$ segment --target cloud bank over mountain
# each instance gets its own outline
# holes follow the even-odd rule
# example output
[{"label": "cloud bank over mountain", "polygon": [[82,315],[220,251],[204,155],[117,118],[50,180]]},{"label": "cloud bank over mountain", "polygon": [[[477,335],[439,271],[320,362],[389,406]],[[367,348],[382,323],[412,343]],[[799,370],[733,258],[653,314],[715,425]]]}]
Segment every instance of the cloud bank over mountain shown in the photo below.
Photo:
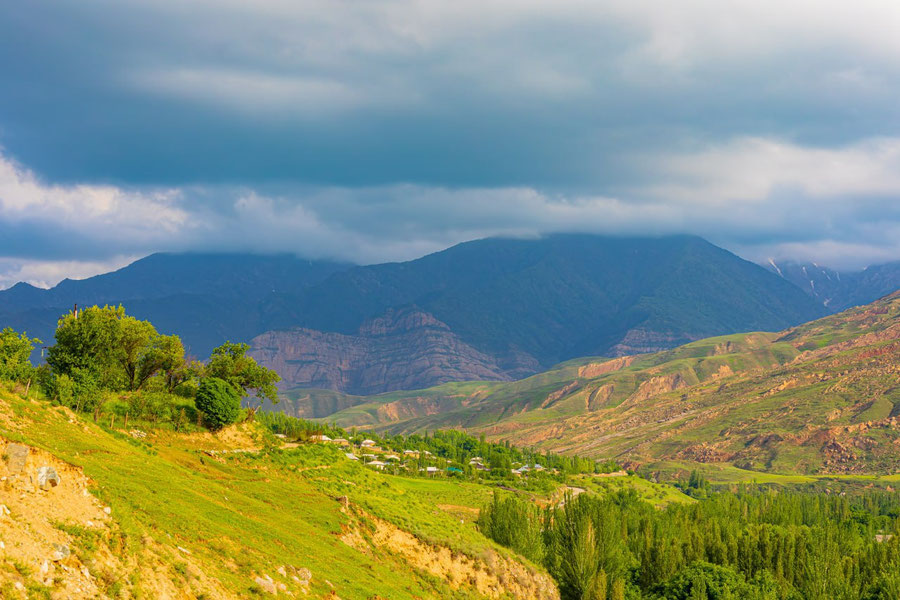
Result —
[{"label": "cloud bank over mountain", "polygon": [[900,6],[884,2],[721,2],[690,0],[669,7],[648,1],[456,2],[449,4],[378,0],[367,2],[111,2],[90,0],[51,7],[25,2],[5,8],[0,24],[0,73],[7,84],[0,104],[0,288],[22,279],[48,286],[64,276],[86,276],[156,250],[227,249],[282,251],[363,262],[407,259],[468,239],[493,235],[537,235],[551,232],[696,233],[752,259],[777,258],[811,259],[846,268],[900,258],[900,47]]}]

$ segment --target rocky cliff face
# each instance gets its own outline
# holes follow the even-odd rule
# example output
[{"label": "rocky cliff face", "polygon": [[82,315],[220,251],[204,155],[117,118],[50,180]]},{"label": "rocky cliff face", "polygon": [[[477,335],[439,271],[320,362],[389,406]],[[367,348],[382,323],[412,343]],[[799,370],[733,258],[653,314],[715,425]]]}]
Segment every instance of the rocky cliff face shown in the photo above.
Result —
[{"label": "rocky cliff face", "polygon": [[459,339],[447,325],[425,312],[414,308],[387,311],[389,312],[363,323],[356,335],[323,332],[304,328],[267,332],[253,339],[251,354],[262,364],[277,371],[282,376],[284,388],[304,387],[329,389],[351,394],[368,395],[389,391],[418,389],[452,381],[482,380],[493,381],[506,381],[511,379],[493,358],[476,350]]}]

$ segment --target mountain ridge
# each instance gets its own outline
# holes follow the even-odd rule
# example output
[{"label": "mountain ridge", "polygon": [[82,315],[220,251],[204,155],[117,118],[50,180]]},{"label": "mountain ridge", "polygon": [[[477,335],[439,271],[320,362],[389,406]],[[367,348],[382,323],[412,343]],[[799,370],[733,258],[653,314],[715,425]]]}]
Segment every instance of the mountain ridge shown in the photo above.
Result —
[{"label": "mountain ridge", "polygon": [[[409,432],[456,426],[498,440],[554,451],[616,459],[632,465],[665,465],[681,461],[728,465],[754,471],[823,473],[896,472],[900,464],[900,290],[876,302],[775,333],[759,332],[709,338],[659,353],[615,359],[586,357],[568,362],[527,379],[510,383],[472,382],[359,399],[322,418],[347,426],[373,427],[384,432]],[[299,391],[285,400],[289,413]]]},{"label": "mountain ridge", "polygon": [[392,307],[414,305],[446,324],[463,341],[494,359],[506,375],[519,378],[566,359],[586,354],[623,354],[660,350],[714,334],[749,329],[776,329],[824,314],[822,309],[789,283],[744,260],[697,237],[621,238],[568,234],[535,239],[489,239],[470,242],[413,261],[354,268],[335,274],[307,291],[298,310],[301,327],[352,335],[364,319],[376,318]]},{"label": "mountain ridge", "polygon": [[[534,239],[492,238],[467,242],[412,261],[363,266],[308,261],[287,255],[152,255],[118,271],[81,281],[66,281],[48,291],[21,286],[0,293],[0,322],[50,341],[58,316],[76,304],[124,304],[131,315],[152,321],[161,332],[181,334],[190,354],[201,359],[225,340],[248,342],[267,332],[315,331],[329,338],[332,347],[343,339],[348,349],[359,341],[330,335],[358,336],[360,326],[394,311],[414,306],[446,325],[462,344],[456,360],[467,363],[477,351],[496,364],[499,378],[523,378],[566,359],[586,355],[621,355],[662,350],[708,336],[752,329],[776,330],[825,314],[825,308],[787,281],[696,236],[621,237],[580,234],[557,234]],[[432,369],[430,381],[408,369],[387,371],[379,382],[358,387],[327,384],[338,390],[375,393],[408,385],[435,385],[453,377],[484,378],[483,374],[453,368],[451,359],[432,355],[421,364],[447,364],[444,372]],[[305,381],[292,379],[289,385],[319,386],[322,382],[313,378]],[[372,363],[385,362],[374,352]]]}]

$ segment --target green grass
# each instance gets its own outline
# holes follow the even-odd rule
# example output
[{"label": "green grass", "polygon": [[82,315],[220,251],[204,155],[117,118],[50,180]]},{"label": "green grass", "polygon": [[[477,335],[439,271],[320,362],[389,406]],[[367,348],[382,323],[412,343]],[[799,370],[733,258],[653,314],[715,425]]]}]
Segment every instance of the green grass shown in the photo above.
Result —
[{"label": "green grass", "polygon": [[696,501],[673,486],[663,483],[656,483],[634,475],[607,477],[600,477],[589,475],[583,475],[573,478],[571,485],[581,487],[591,492],[603,495],[628,490],[633,490],[637,493],[639,498],[659,508],[663,508],[674,503],[692,503]]},{"label": "green grass", "polygon": [[[405,480],[375,473],[344,459],[338,450],[314,445],[293,450],[231,455],[220,461],[198,452],[189,438],[160,430],[152,444],[136,442],[126,435],[107,431],[89,421],[73,426],[60,409],[49,409],[45,404],[11,397],[7,399],[16,417],[16,429],[0,429],[2,436],[38,446],[79,467],[96,483],[93,492],[111,507],[129,552],[140,553],[142,536],[148,535],[165,547],[186,547],[208,573],[229,589],[249,594],[254,572],[273,575],[280,564],[309,568],[313,573],[313,593],[331,593],[324,581],[329,579],[345,598],[369,598],[373,589],[390,598],[446,597],[436,580],[421,575],[401,560],[379,552],[364,554],[347,546],[338,537],[349,521],[336,498],[343,494],[365,510],[436,543],[440,543],[475,554],[496,546],[446,511],[436,508],[437,503],[479,506],[491,493],[487,488],[448,481]],[[89,552],[88,540],[72,528],[79,547]],[[302,470],[323,465],[327,468]]]}]

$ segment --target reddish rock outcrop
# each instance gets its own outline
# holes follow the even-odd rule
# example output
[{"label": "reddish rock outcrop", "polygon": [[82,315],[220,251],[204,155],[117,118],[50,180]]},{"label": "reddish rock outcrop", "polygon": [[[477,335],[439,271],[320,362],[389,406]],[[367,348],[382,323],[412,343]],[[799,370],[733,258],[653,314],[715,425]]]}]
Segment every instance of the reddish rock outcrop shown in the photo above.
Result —
[{"label": "reddish rock outcrop", "polygon": [[414,390],[452,381],[506,381],[512,379],[491,357],[480,352],[459,339],[447,325],[421,310],[411,308],[390,311],[363,324],[355,336],[304,329],[267,332],[253,339],[251,355],[264,365],[275,370],[282,376],[284,388],[302,387],[328,389],[354,394],[367,395],[397,390]]}]

